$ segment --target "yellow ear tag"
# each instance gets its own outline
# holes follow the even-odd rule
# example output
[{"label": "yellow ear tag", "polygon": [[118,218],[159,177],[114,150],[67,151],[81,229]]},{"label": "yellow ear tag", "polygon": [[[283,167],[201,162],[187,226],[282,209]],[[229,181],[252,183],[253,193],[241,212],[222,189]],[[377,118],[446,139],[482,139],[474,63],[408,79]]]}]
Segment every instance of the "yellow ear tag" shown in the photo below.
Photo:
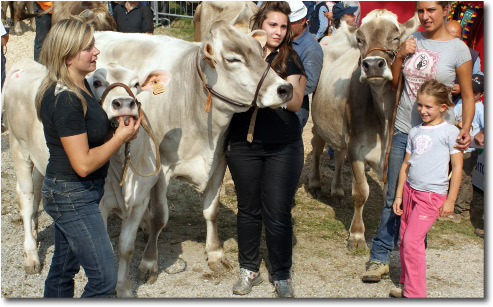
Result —
[{"label": "yellow ear tag", "polygon": [[153,94],[156,95],[160,94],[165,92],[165,87],[160,82],[159,84],[159,79],[156,79],[152,82],[154,82],[153,90]]}]

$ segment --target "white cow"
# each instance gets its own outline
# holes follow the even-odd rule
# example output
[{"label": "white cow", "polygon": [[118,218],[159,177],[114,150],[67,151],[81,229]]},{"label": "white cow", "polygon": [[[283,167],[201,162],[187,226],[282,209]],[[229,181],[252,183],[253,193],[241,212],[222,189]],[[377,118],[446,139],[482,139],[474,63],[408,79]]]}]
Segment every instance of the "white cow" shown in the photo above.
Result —
[{"label": "white cow", "polygon": [[[7,74],[1,100],[5,102],[5,115],[8,119],[10,150],[17,179],[16,189],[24,230],[24,266],[27,274],[40,273],[40,264],[37,249],[37,233],[38,221],[37,216],[38,208],[41,198],[41,187],[49,157],[49,153],[46,145],[42,123],[37,119],[34,101],[38,89],[47,72],[44,66],[32,60],[24,59],[14,64]],[[101,98],[103,92],[110,83],[120,82],[126,84],[135,96],[140,92],[141,88],[147,89],[148,80],[162,75],[162,71],[153,73],[141,80],[142,88],[139,83],[138,76],[133,72],[116,64],[110,64],[99,69],[88,78],[89,85],[97,98]],[[138,116],[137,106],[127,92],[122,88],[118,87],[110,91],[105,100],[103,106],[110,119],[120,116]],[[113,168],[116,162],[111,161]],[[167,78],[161,78],[165,83]]]},{"label": "white cow", "polygon": [[308,188],[311,194],[317,197],[321,189],[319,165],[325,142],[335,151],[335,172],[331,186],[331,194],[342,202],[344,195],[342,179],[342,167],[346,153],[351,164],[352,176],[352,193],[355,209],[348,241],[348,247],[366,248],[362,211],[369,194],[369,188],[365,173],[365,163],[371,166],[382,181],[385,156],[391,125],[392,116],[395,103],[396,91],[391,90],[389,81],[392,80],[391,65],[393,53],[419,25],[417,14],[405,23],[399,25],[396,14],[386,10],[374,10],[364,18],[359,29],[343,26],[336,33],[323,41],[324,62],[319,83],[312,102],[312,117],[314,122],[312,143],[313,149],[312,155],[313,159]]},{"label": "white cow", "polygon": [[[217,233],[217,216],[219,205],[219,193],[226,167],[224,152],[224,141],[229,124],[234,113],[247,111],[251,105],[258,85],[265,71],[265,78],[258,92],[257,106],[262,107],[278,107],[292,98],[292,86],[273,71],[262,58],[262,45],[266,40],[266,32],[259,30],[246,34],[221,20],[213,25],[201,44],[188,42],[170,37],[140,34],[112,33],[105,32],[96,34],[96,45],[101,52],[99,58],[101,64],[115,62],[136,71],[140,75],[159,67],[168,71],[174,76],[163,96],[154,96],[150,93],[142,93],[137,97],[147,114],[159,144],[161,170],[157,176],[142,178],[129,172],[122,188],[115,182],[110,186],[115,188],[113,193],[106,189],[100,207],[103,213],[116,208],[124,215],[119,246],[119,262],[117,292],[118,296],[132,296],[129,275],[129,263],[133,254],[138,222],[149,199],[151,229],[150,236],[138,269],[140,278],[148,275],[150,283],[157,279],[158,265],[157,239],[168,220],[168,210],[166,192],[171,178],[181,179],[203,194],[203,212],[207,226],[206,248],[209,266],[213,269],[229,268]],[[205,84],[218,94],[210,96]],[[147,171],[152,170],[154,159],[150,159]],[[140,150],[139,146],[131,146],[131,150]]]}]

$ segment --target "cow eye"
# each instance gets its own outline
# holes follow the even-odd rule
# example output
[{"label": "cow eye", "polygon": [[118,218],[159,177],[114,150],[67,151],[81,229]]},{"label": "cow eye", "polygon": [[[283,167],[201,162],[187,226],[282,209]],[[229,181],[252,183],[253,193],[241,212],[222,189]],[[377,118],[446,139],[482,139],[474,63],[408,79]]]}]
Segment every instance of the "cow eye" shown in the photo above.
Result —
[{"label": "cow eye", "polygon": [[96,87],[97,88],[102,86],[102,82],[98,80],[95,80],[93,83],[94,87]]},{"label": "cow eye", "polygon": [[393,39],[395,41],[399,41],[400,39],[400,37],[398,36]]},{"label": "cow eye", "polygon": [[133,87],[138,88],[139,87],[139,83],[138,82],[134,84]]},{"label": "cow eye", "polygon": [[357,38],[357,42],[358,44],[362,44],[363,41],[361,40],[363,39]]},{"label": "cow eye", "polygon": [[241,63],[241,60],[237,58],[225,58],[225,60],[229,63]]}]

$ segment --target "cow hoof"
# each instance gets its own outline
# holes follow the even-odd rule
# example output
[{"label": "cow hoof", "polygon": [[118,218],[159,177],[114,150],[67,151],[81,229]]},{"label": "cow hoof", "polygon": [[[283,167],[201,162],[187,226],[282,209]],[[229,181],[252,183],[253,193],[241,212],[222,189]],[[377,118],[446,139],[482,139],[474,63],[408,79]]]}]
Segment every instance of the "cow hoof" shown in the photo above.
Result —
[{"label": "cow hoof", "polygon": [[32,275],[33,274],[39,274],[41,270],[40,271],[40,266],[39,262],[34,262],[36,263],[29,264],[25,264],[25,270],[26,274]]},{"label": "cow hoof", "polygon": [[357,250],[364,250],[368,249],[368,247],[365,241],[361,242],[357,241],[348,241],[347,246],[348,249],[352,251]]},{"label": "cow hoof", "polygon": [[220,260],[212,262],[208,262],[209,268],[213,271],[217,273],[221,273],[232,270],[232,267],[229,262],[226,258],[221,258]]},{"label": "cow hoof", "polygon": [[152,272],[151,270],[145,269],[138,269],[137,276],[137,280],[138,284],[154,284],[157,280],[158,276],[157,272]]},{"label": "cow hoof", "polygon": [[322,193],[321,188],[319,187],[308,187],[308,192],[311,196],[311,197],[315,199],[319,199],[321,197]]}]

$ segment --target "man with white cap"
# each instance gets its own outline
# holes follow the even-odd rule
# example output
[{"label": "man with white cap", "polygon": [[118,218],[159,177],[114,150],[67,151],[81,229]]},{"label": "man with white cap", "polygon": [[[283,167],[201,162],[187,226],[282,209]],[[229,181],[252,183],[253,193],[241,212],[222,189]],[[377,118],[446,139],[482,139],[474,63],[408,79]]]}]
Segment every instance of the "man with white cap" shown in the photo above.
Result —
[{"label": "man with white cap", "polygon": [[310,33],[307,27],[306,22],[307,9],[301,0],[288,0],[291,10],[289,17],[294,38],[292,44],[293,49],[297,52],[301,60],[307,77],[303,101],[301,108],[296,113],[300,121],[302,129],[306,125],[309,115],[309,98],[308,96],[314,92],[318,83],[323,63],[323,52],[320,45]]}]

